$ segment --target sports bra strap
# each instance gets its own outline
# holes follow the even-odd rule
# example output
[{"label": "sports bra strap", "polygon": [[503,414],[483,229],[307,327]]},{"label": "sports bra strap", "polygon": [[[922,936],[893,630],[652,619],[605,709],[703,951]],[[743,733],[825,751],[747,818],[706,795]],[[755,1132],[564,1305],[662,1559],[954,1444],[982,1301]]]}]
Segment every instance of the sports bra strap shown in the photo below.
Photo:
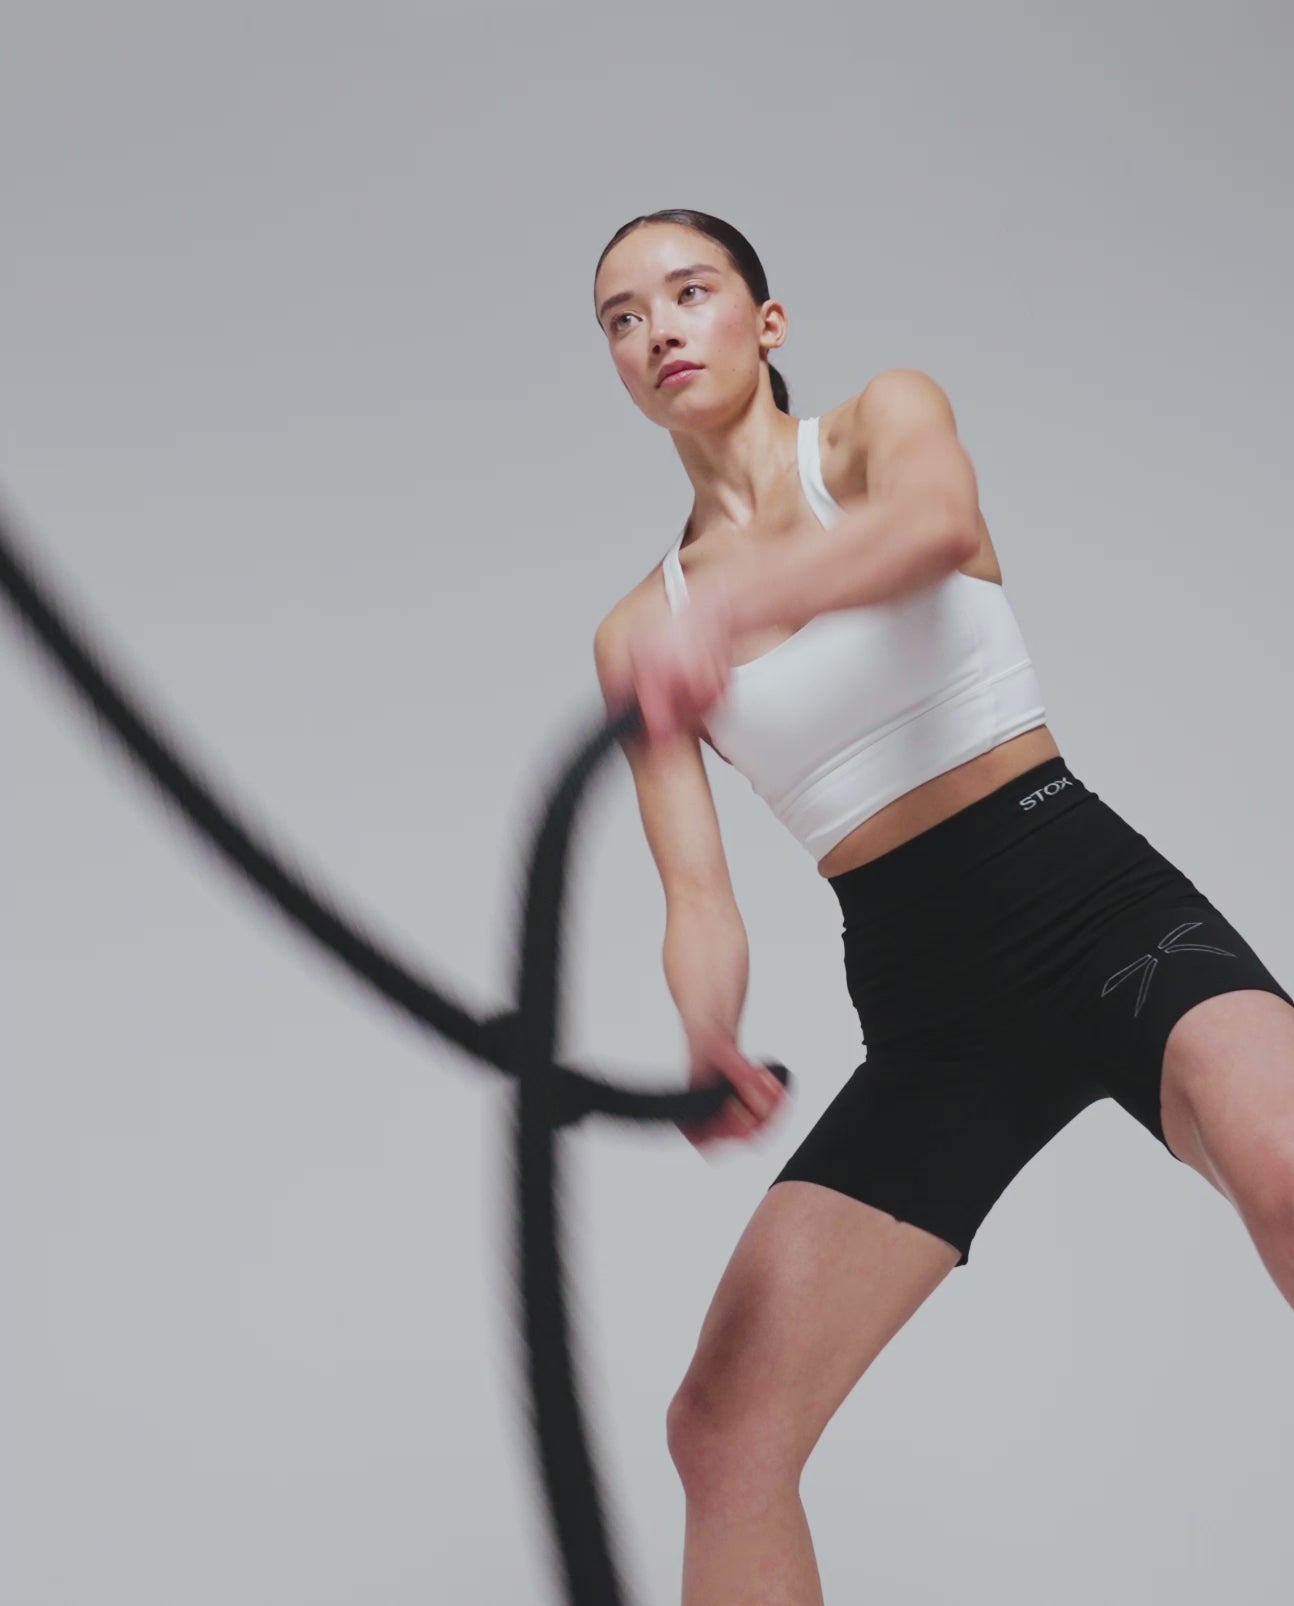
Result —
[{"label": "sports bra strap", "polygon": [[820,434],[820,417],[799,420],[797,451],[800,478],[806,499],[815,515],[824,526],[828,526],[841,516],[844,511],[827,490],[821,469]]}]

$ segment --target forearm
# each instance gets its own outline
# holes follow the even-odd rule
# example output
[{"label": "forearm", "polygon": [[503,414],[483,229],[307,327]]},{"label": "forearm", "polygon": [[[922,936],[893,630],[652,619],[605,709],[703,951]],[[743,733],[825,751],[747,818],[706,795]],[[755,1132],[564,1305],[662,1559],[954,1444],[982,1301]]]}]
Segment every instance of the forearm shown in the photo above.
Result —
[{"label": "forearm", "polygon": [[744,924],[737,909],[700,902],[675,901],[668,912],[663,949],[664,971],[669,990],[687,1030],[716,1023],[735,1035],[744,1006],[749,978],[749,944]]},{"label": "forearm", "polygon": [[892,600],[937,581],[967,559],[978,540],[978,525],[950,500],[947,505],[925,496],[903,502],[868,499],[851,503],[844,516],[829,528],[813,528],[767,551],[737,554],[697,578],[701,596],[727,608],[734,636],[775,626],[795,630],[820,613]]}]

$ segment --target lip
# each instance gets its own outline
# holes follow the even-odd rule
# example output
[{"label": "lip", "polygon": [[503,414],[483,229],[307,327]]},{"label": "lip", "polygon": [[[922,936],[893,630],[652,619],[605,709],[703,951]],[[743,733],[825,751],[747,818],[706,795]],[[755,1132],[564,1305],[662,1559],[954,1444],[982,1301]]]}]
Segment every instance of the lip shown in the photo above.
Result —
[{"label": "lip", "polygon": [[700,371],[702,365],[686,362],[675,362],[665,366],[658,377],[657,388],[661,387],[673,379],[693,372]]}]

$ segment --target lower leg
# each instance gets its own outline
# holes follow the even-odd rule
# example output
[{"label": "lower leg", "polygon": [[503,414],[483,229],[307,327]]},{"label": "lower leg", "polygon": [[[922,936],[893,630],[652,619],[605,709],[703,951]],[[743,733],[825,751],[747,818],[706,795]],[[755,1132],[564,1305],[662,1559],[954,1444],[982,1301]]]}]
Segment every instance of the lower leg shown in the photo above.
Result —
[{"label": "lower leg", "polygon": [[688,1495],[685,1531],[682,1606],[823,1606],[823,1594],[807,1521],[795,1478],[770,1486],[738,1480],[722,1495],[712,1491]]}]

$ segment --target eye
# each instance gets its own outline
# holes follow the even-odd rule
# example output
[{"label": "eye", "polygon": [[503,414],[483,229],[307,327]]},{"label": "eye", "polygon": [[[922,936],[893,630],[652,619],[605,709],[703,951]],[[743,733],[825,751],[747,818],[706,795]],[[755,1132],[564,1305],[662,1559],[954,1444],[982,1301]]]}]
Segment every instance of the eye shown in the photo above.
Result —
[{"label": "eye", "polygon": [[[622,320],[634,316],[630,313],[624,312],[612,317],[608,325],[609,331],[614,334],[618,333]],[[680,298],[692,290],[705,291],[707,287],[697,283],[688,283],[680,293]]]}]

